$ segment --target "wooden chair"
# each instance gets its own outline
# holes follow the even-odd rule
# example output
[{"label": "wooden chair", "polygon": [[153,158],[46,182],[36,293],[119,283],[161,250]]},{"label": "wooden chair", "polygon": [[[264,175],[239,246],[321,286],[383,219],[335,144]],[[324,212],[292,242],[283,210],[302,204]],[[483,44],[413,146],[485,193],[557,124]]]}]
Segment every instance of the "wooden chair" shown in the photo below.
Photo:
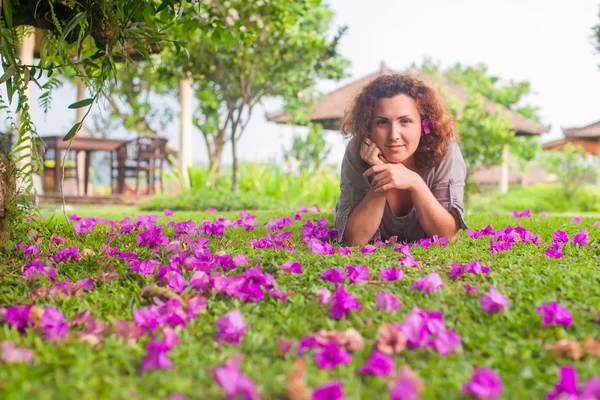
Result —
[{"label": "wooden chair", "polygon": [[148,188],[148,194],[155,193],[154,188],[157,174],[161,187],[161,192],[164,192],[163,173],[163,167],[166,151],[166,147],[167,139],[158,137],[142,136],[135,139],[131,140],[117,148],[112,154],[111,159],[111,174],[113,185],[113,191],[117,193],[124,193],[125,185],[125,179],[130,178],[135,178],[136,182],[135,191],[137,197],[139,194],[140,180],[141,175],[145,175]]}]

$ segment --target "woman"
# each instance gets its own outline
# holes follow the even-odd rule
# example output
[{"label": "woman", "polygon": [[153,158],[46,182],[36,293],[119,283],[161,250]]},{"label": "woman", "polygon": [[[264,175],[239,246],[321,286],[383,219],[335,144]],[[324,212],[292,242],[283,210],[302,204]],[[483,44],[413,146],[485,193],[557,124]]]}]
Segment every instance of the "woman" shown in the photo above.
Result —
[{"label": "woman", "polygon": [[438,92],[410,75],[381,75],[363,89],[346,112],[341,124],[342,133],[352,137],[348,145],[342,162],[340,194],[336,208],[335,225],[339,234],[338,239],[352,246],[361,245],[376,239],[384,240],[397,235],[399,240],[411,241],[436,235],[450,239],[455,239],[460,229],[465,229],[463,200],[466,172],[466,167],[455,137],[455,123]]}]

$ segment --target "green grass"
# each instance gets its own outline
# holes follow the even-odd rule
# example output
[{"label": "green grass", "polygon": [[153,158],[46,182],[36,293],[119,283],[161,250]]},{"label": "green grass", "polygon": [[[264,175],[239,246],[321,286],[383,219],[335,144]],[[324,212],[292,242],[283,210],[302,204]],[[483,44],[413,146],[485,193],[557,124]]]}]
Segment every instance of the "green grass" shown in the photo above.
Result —
[{"label": "green grass", "polygon": [[[469,379],[473,366],[486,366],[495,370],[504,382],[503,399],[542,398],[558,380],[558,368],[568,363],[575,366],[582,381],[600,373],[599,360],[588,357],[578,361],[557,358],[543,347],[561,338],[583,339],[598,336],[600,327],[593,321],[600,309],[600,229],[591,226],[596,219],[584,218],[583,224],[572,224],[569,217],[523,220],[487,214],[469,214],[466,220],[472,230],[491,224],[497,229],[520,223],[549,243],[555,229],[565,229],[570,236],[586,226],[594,246],[582,247],[567,246],[564,259],[549,259],[544,254],[544,247],[518,244],[511,250],[491,256],[488,239],[471,240],[465,234],[445,248],[415,249],[411,253],[423,263],[419,269],[405,268],[405,279],[376,286],[360,284],[346,285],[346,289],[357,297],[364,308],[362,312],[352,311],[347,319],[335,320],[312,296],[321,286],[333,289],[333,285],[319,278],[320,273],[330,268],[364,264],[369,266],[371,278],[379,279],[380,268],[397,266],[398,253],[383,247],[371,256],[361,255],[356,247],[351,256],[316,256],[299,243],[299,230],[305,221],[295,221],[291,229],[298,251],[294,253],[250,248],[246,240],[263,236],[268,232],[262,228],[251,232],[227,228],[223,238],[212,238],[209,246],[213,251],[224,250],[231,255],[246,254],[254,261],[261,256],[263,272],[273,274],[279,282],[278,288],[296,292],[284,304],[267,296],[262,302],[242,304],[238,299],[210,297],[207,311],[183,329],[177,328],[180,341],[169,354],[175,370],[139,372],[139,364],[144,356],[148,338],[141,338],[136,344],[127,345],[108,334],[98,347],[72,340],[55,344],[43,340],[42,336],[30,329],[22,336],[8,325],[0,323],[0,340],[10,340],[33,351],[36,357],[32,364],[0,365],[0,399],[36,398],[119,399],[123,398],[166,399],[170,393],[180,392],[192,399],[222,399],[225,393],[214,382],[207,368],[218,366],[234,354],[243,353],[242,371],[255,381],[267,399],[285,399],[287,378],[294,365],[294,355],[280,356],[276,346],[278,336],[296,340],[322,329],[356,328],[365,338],[365,349],[352,354],[352,364],[332,370],[318,370],[310,352],[303,354],[308,363],[306,383],[312,389],[334,379],[341,379],[349,399],[387,399],[387,379],[361,376],[357,371],[371,353],[378,327],[384,322],[401,322],[414,305],[443,312],[447,326],[461,337],[464,349],[457,355],[444,357],[429,349],[407,349],[394,357],[397,366],[406,363],[422,377],[426,386],[425,399],[466,398],[459,391]],[[140,294],[141,289],[154,280],[130,273],[124,262],[113,260],[121,278],[108,284],[98,283],[94,290],[79,297],[36,302],[41,305],[54,305],[70,320],[78,313],[88,308],[98,320],[132,319],[132,310],[150,305]],[[30,290],[41,284],[51,285],[42,278],[30,287],[21,277],[22,256],[16,250],[0,256],[0,305],[31,304]],[[107,229],[97,226],[90,235],[78,238],[70,232],[61,214],[45,216],[45,223],[16,227],[16,240],[24,240],[28,230],[34,228],[48,238],[52,232],[76,240],[79,249],[99,250],[107,235]],[[214,343],[217,331],[214,321],[228,311],[237,308],[241,310],[249,327],[238,346],[225,344],[218,351]],[[482,312],[478,298],[461,293],[462,283],[471,283],[485,292],[492,284],[510,299],[511,304],[503,313],[492,315]],[[543,327],[535,307],[555,299],[573,313],[573,328]],[[59,268],[58,280],[68,278],[72,281],[97,274],[106,256],[92,255],[77,263],[68,263]],[[456,281],[445,276],[453,261],[467,263],[476,260],[491,268],[490,276],[466,275]],[[411,285],[416,279],[434,271],[439,272],[447,287],[428,295],[412,290]],[[394,293],[401,301],[402,309],[390,314],[375,311],[375,295],[382,290]],[[135,215],[134,208],[113,209],[108,213],[86,208],[76,210],[77,214],[119,218]],[[304,268],[302,275],[288,275],[275,268],[287,260],[300,261]],[[210,213],[176,212],[175,219],[200,221],[217,217]],[[124,251],[138,251],[134,234],[112,243]],[[281,213],[276,212],[256,212],[259,227]],[[217,215],[234,219],[238,213],[230,212]],[[332,222],[332,213],[322,213],[323,217]],[[239,268],[228,272],[229,276],[242,272]],[[47,249],[47,239],[40,248]],[[313,221],[321,215],[311,214]],[[160,223],[170,220],[161,216]],[[149,255],[148,249],[139,253]]]}]

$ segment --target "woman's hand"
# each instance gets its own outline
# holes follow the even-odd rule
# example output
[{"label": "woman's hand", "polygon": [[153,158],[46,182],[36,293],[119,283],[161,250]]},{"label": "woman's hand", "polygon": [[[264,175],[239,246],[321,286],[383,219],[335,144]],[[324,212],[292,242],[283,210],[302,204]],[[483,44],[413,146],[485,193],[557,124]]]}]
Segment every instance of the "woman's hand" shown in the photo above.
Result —
[{"label": "woman's hand", "polygon": [[395,164],[386,163],[382,164],[374,165],[363,174],[364,177],[368,177],[374,175],[372,186],[374,192],[385,191],[392,189],[407,190],[412,190],[422,181],[421,177],[415,172],[407,168],[402,163]]},{"label": "woman's hand", "polygon": [[360,155],[363,160],[372,166],[377,165],[381,165],[387,163],[387,161],[383,155],[382,151],[378,148],[376,144],[369,139],[365,137],[362,141],[360,149]]}]

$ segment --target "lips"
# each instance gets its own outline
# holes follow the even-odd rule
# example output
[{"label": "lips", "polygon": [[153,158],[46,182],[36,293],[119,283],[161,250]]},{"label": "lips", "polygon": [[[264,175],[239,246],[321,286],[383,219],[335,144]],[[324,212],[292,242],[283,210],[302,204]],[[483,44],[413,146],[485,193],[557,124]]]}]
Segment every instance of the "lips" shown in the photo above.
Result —
[{"label": "lips", "polygon": [[403,147],[405,147],[405,145],[387,145],[389,146],[385,146],[391,149],[399,149]]}]

